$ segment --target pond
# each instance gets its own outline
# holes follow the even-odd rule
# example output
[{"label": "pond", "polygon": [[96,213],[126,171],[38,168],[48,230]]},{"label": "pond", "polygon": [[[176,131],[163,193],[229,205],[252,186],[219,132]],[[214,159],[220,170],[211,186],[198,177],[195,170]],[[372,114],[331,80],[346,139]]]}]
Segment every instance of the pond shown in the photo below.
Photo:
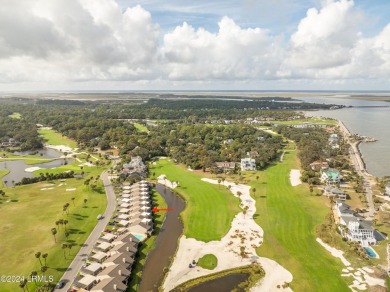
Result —
[{"label": "pond", "polygon": [[244,273],[233,273],[218,278],[203,282],[187,290],[189,292],[205,292],[203,291],[212,292],[230,292],[235,288],[239,291],[245,291],[245,289],[238,289],[237,286],[241,283],[247,280],[250,274]]},{"label": "pond", "polygon": [[167,213],[166,217],[155,243],[155,247],[149,254],[144,267],[140,284],[138,291],[144,292],[149,291],[157,291],[157,287],[161,285],[164,278],[164,268],[168,266],[175,255],[179,238],[182,234],[183,230],[183,224],[180,218],[180,213],[185,209],[185,201],[164,186],[157,184],[155,190],[163,196],[169,208],[174,209]]},{"label": "pond", "polygon": [[[43,169],[47,169],[51,168],[58,167],[65,164],[65,159],[57,159],[52,161],[48,162],[30,165],[26,164],[24,160],[14,160],[4,161],[0,162],[0,170],[4,170],[7,169],[11,171],[2,178],[4,184],[7,180],[7,186],[12,186],[12,182],[15,183],[19,182],[25,177],[31,178],[35,175],[31,172],[26,172],[25,169],[33,167],[38,167]],[[53,149],[45,149],[39,152],[43,154],[41,158],[49,158],[51,159],[60,157],[63,154]],[[16,152],[14,154],[23,156],[31,154],[26,152]],[[67,159],[69,164],[69,157],[68,159]]]}]

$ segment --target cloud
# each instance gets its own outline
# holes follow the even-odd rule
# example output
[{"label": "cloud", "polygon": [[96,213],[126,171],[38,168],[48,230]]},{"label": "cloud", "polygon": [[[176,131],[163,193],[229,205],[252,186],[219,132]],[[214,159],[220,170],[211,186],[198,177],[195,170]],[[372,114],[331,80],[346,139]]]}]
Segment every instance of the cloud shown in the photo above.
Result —
[{"label": "cloud", "polygon": [[[149,11],[139,5],[122,9],[115,0],[34,0],[5,1],[0,8],[0,89],[25,82],[41,87],[54,86],[61,83],[73,87],[77,84],[95,83],[104,88],[104,84],[142,84],[146,86],[165,86],[185,84],[193,84],[210,88],[214,85],[237,84],[237,89],[249,84],[280,84],[285,87],[296,82],[301,85],[329,83],[338,84],[371,80],[387,84],[390,71],[390,23],[375,35],[365,36],[361,31],[361,25],[366,21],[364,13],[352,0],[325,0],[316,8],[309,8],[304,16],[296,22],[291,34],[276,32],[274,28],[243,25],[241,14],[251,6],[254,10],[266,7],[263,0],[248,0],[241,11],[230,12],[235,16],[222,16],[216,29],[185,22],[168,30],[165,26],[162,31]],[[179,6],[176,10],[202,15],[201,8],[210,5],[225,7],[223,11],[232,11],[231,0],[212,4],[201,2],[196,5]],[[294,0],[295,13],[302,4]],[[282,6],[289,0],[277,0]],[[152,0],[149,4],[159,3]]]},{"label": "cloud", "polygon": [[196,29],[186,23],[178,27],[173,32],[165,34],[162,50],[163,58],[167,65],[169,79],[182,80],[239,79],[251,78],[252,76],[267,78],[273,75],[273,71],[278,65],[280,51],[279,44],[280,40],[276,37],[269,36],[268,31],[259,28],[251,29],[242,29],[231,19],[227,17],[223,17],[219,24],[219,29],[217,33],[212,33],[202,28]]}]

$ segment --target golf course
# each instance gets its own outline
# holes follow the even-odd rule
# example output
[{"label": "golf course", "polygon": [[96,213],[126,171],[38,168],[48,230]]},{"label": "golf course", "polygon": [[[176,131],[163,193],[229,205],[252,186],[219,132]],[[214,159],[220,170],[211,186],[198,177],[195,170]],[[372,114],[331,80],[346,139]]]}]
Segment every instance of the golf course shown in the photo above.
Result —
[{"label": "golf course", "polygon": [[[344,267],[339,260],[331,256],[329,252],[317,243],[315,231],[316,226],[324,222],[325,217],[329,210],[322,198],[311,196],[307,185],[292,187],[289,178],[290,170],[299,168],[296,150],[288,150],[285,154],[283,162],[279,162],[263,171],[255,173],[248,177],[250,184],[257,191],[252,195],[256,200],[256,208],[255,221],[264,229],[264,241],[257,251],[259,255],[273,259],[290,271],[293,275],[293,280],[290,286],[295,291],[350,291],[345,281],[341,276],[341,271]],[[258,181],[255,176],[259,176]]]},{"label": "golf course", "polygon": [[167,159],[161,159],[151,166],[150,173],[155,173],[155,178],[163,174],[169,181],[179,181],[179,186],[175,189],[186,201],[186,209],[182,212],[182,217],[184,225],[184,236],[207,242],[220,239],[227,233],[231,226],[231,223],[235,215],[240,211],[239,206],[239,199],[233,196],[226,187],[215,185],[201,181],[202,175],[198,173],[189,171],[182,165],[178,165]]},{"label": "golf course", "polygon": [[[71,170],[79,174],[83,172],[82,177],[57,180],[48,180],[32,184],[3,188],[5,195],[0,201],[0,209],[1,213],[0,220],[0,249],[3,253],[0,257],[0,275],[9,275],[30,276],[34,271],[39,275],[53,276],[54,284],[58,281],[73,259],[95,226],[97,215],[103,213],[106,207],[106,196],[102,182],[98,179],[100,175],[109,166],[78,166],[86,163],[86,155],[80,154],[77,159],[68,160],[68,164],[55,168],[38,170],[33,173],[37,176],[48,173],[55,174]],[[73,145],[71,140],[58,134],[51,130],[46,130],[45,135],[55,137],[57,145]],[[1,283],[0,291],[19,291],[19,283]],[[29,291],[34,291],[36,287],[46,284],[30,282],[26,285]],[[1,170],[0,177],[4,176],[8,170]],[[66,224],[59,224],[58,220],[65,220]],[[67,210],[63,210],[65,204],[69,204]],[[35,254],[41,252],[41,257],[37,258]],[[103,165],[103,159],[97,158]],[[48,254],[46,258],[42,257],[43,254]],[[32,157],[23,157],[27,160]],[[51,232],[54,227],[56,232]],[[90,183],[84,183],[88,179]],[[46,265],[47,269],[41,267]],[[56,143],[52,139],[51,143]]]}]

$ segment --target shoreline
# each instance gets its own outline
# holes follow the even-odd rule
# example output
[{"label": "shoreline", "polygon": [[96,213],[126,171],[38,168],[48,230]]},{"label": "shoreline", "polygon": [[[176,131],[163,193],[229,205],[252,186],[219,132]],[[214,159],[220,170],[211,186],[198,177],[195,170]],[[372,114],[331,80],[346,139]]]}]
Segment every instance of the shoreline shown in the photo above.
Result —
[{"label": "shoreline", "polygon": [[376,184],[375,177],[367,171],[366,166],[361,153],[358,147],[361,141],[352,142],[350,138],[351,134],[349,130],[341,120],[338,120],[339,131],[340,130],[344,138],[350,146],[349,154],[350,162],[355,169],[358,175],[360,175],[363,179],[364,190],[365,190],[367,202],[369,210],[367,219],[372,220],[375,214],[375,207],[373,201],[373,196],[372,187]]}]

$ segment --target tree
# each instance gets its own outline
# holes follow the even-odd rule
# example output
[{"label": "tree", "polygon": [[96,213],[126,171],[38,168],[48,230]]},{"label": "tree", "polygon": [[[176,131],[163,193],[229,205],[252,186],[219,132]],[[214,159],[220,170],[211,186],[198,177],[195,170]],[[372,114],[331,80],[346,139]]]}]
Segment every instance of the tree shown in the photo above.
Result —
[{"label": "tree", "polygon": [[218,179],[218,184],[220,187],[221,181],[221,179]]},{"label": "tree", "polygon": [[68,238],[70,234],[70,232],[66,231],[65,232],[65,237]]},{"label": "tree", "polygon": [[61,247],[63,249],[64,253],[64,259],[66,259],[65,249],[68,247],[66,243],[63,243]]},{"label": "tree", "polygon": [[47,263],[46,265],[46,260],[48,256],[48,253],[44,253],[43,255],[42,253],[42,258],[44,259],[45,265],[46,267]]},{"label": "tree", "polygon": [[52,228],[51,231],[52,234],[54,238],[56,244],[56,239],[57,229],[56,228]]},{"label": "tree", "polygon": [[253,195],[255,198],[256,189],[257,188],[252,188]]},{"label": "tree", "polygon": [[36,277],[38,273],[36,272],[38,271],[32,271],[30,275],[31,279],[34,279],[35,283],[37,282],[37,278]]},{"label": "tree", "polygon": [[27,291],[29,291],[28,287],[27,283],[28,285],[28,283],[27,279],[23,279],[25,280],[21,280],[19,286],[20,287],[24,290],[22,291],[24,291],[26,287]]},{"label": "tree", "polygon": [[73,203],[74,207],[75,205],[75,197],[72,197],[71,199]]},{"label": "tree", "polygon": [[309,189],[311,194],[311,196],[314,190],[312,185],[311,184]]},{"label": "tree", "polygon": [[259,177],[257,174],[256,179],[258,182]]},{"label": "tree", "polygon": [[70,254],[71,250],[73,246],[73,244],[68,244],[67,248],[69,249],[69,256]]},{"label": "tree", "polygon": [[68,222],[68,220],[63,220],[63,223],[66,231],[66,226]]},{"label": "tree", "polygon": [[244,218],[246,217],[247,212],[249,208],[248,206],[245,206],[243,210]]},{"label": "tree", "polygon": [[40,258],[41,256],[41,252],[37,252],[36,251],[35,256],[39,261],[41,266],[42,266],[42,263]]},{"label": "tree", "polygon": [[238,198],[239,197],[243,194],[239,191],[237,193]]},{"label": "tree", "polygon": [[48,267],[46,266],[41,266],[41,269],[40,269],[43,274],[47,271]]},{"label": "tree", "polygon": [[88,200],[89,199],[84,199],[84,205],[86,205],[86,204]]}]

